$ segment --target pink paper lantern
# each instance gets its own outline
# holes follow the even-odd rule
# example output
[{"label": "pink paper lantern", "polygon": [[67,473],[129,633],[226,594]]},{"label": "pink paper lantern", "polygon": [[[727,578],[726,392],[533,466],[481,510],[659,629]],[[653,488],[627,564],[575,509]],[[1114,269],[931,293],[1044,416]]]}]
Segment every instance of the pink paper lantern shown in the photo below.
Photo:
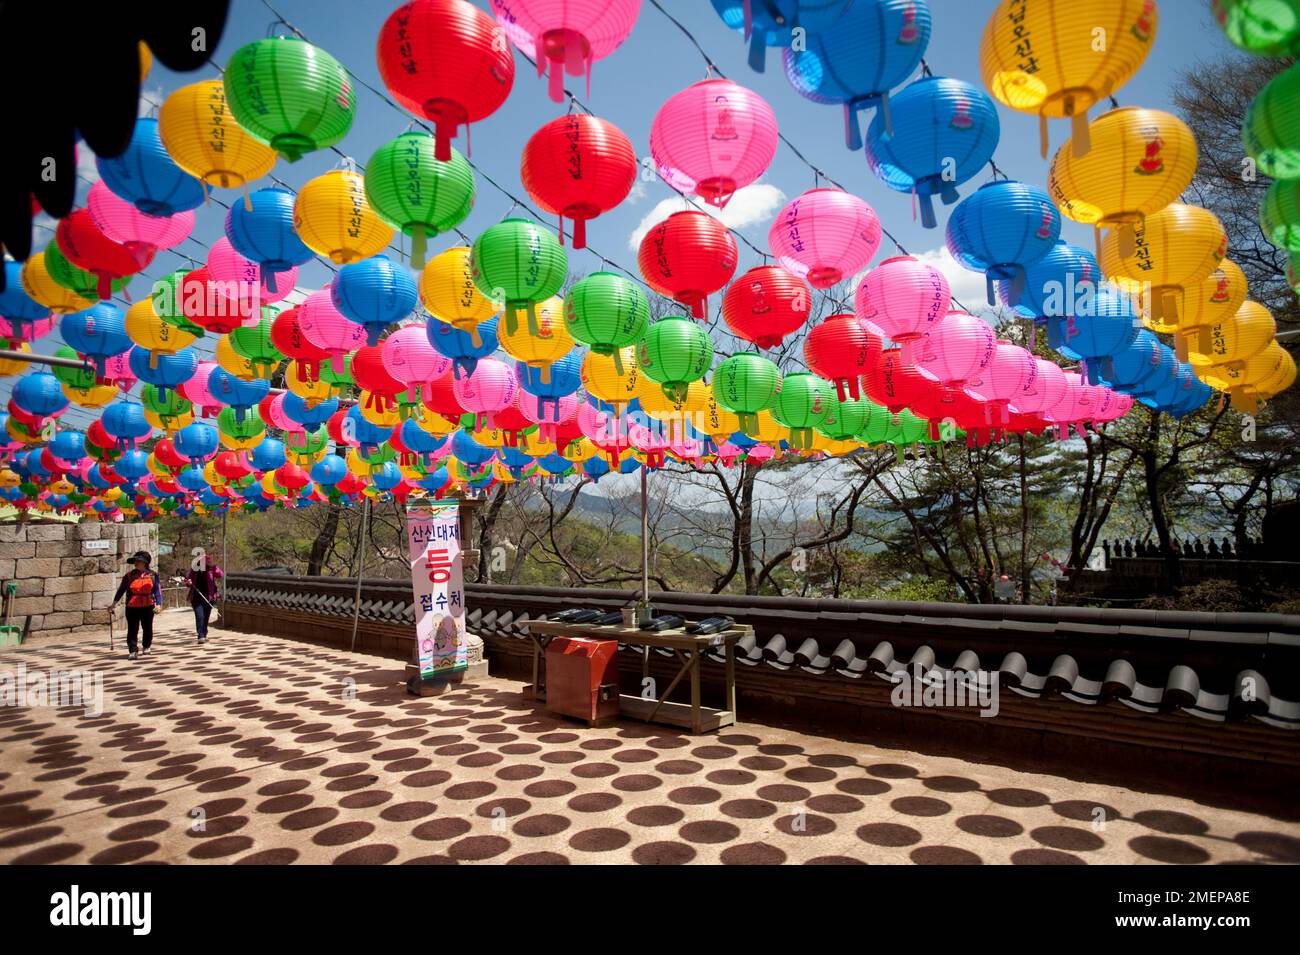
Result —
[{"label": "pink paper lantern", "polygon": [[421,399],[423,386],[444,377],[451,370],[453,361],[436,351],[430,343],[424,325],[413,324],[399,329],[388,336],[381,344],[381,360],[385,370],[394,378],[408,387],[408,400],[415,401]]},{"label": "pink paper lantern", "polygon": [[1109,388],[1101,388],[1102,394],[1097,408],[1095,409],[1093,419],[1095,423],[1103,423],[1119,419],[1125,415],[1132,407],[1135,400],[1132,396],[1119,393]]},{"label": "pink paper lantern", "polygon": [[332,369],[341,374],[345,369],[344,357],[367,343],[367,327],[347,319],[334,305],[330,289],[326,288],[313,293],[299,307],[299,326],[303,335],[313,344],[330,354]]},{"label": "pink paper lantern", "polygon": [[135,346],[125,352],[106,358],[104,364],[104,373],[100,378],[104,384],[114,384],[124,393],[129,392],[138,381],[137,377],[131,369],[129,360],[131,352],[135,350]]},{"label": "pink paper lantern", "polygon": [[747,459],[755,463],[761,463],[776,457],[776,451],[768,445],[761,444],[753,447],[747,452]]},{"label": "pink paper lantern", "polygon": [[[210,248],[206,261],[210,284],[241,308],[239,313],[259,316],[258,307],[275,303],[287,297],[293,289],[299,271],[295,265],[284,271],[264,274],[260,264],[246,258],[238,253],[227,238],[222,236]],[[266,280],[274,276],[276,291],[271,289]],[[235,295],[224,294],[231,290],[237,290]]]},{"label": "pink paper lantern", "polygon": [[648,427],[635,421],[629,421],[627,428],[627,440],[630,447],[642,453],[645,459],[645,466],[651,468],[660,468],[664,465],[666,451],[670,445],[670,440],[662,429]]},{"label": "pink paper lantern", "polygon": [[1016,414],[1030,416],[1040,416],[1060,402],[1067,390],[1067,383],[1062,369],[1054,363],[1040,358],[1034,358],[1036,373],[1033,391],[1023,392],[1009,401],[1009,412]]},{"label": "pink paper lantern", "polygon": [[99,180],[92,185],[87,195],[87,207],[93,224],[108,238],[126,247],[143,266],[150,261],[157,250],[173,248],[190,235],[195,223],[194,211],[188,210],[169,216],[156,217],[143,213],[133,204],[115,195],[103,181]]},{"label": "pink paper lantern", "polygon": [[864,200],[838,189],[818,188],[807,191],[787,204],[777,216],[769,232],[769,242],[773,253],[784,267],[807,280],[814,288],[827,288],[856,274],[866,267],[881,245],[882,229],[876,213]]},{"label": "pink paper lantern", "polygon": [[1041,412],[1042,417],[1057,426],[1057,439],[1068,438],[1071,425],[1082,436],[1084,432],[1084,422],[1090,420],[1094,407],[1095,392],[1077,372],[1063,372],[1066,385],[1065,393],[1057,403]]},{"label": "pink paper lantern", "polygon": [[902,347],[902,361],[908,365],[913,361],[912,346],[928,332],[943,322],[950,309],[951,296],[947,281],[939,270],[910,256],[889,258],[867,273],[858,287],[855,297],[855,313],[870,331],[888,338]]},{"label": "pink paper lantern", "polygon": [[564,74],[586,77],[586,92],[589,97],[593,61],[612,54],[629,36],[639,13],[642,0],[492,0],[492,8],[506,35],[515,46],[535,61],[539,77],[549,70],[548,93],[553,102],[564,102]]},{"label": "pink paper lantern", "polygon": [[984,403],[985,423],[1004,426],[1009,422],[1009,403],[1024,394],[1032,394],[1037,390],[1038,368],[1033,355],[1024,348],[1005,341],[997,341],[991,359],[978,378],[967,383],[965,389],[968,395]]},{"label": "pink paper lantern", "polygon": [[943,385],[943,402],[954,401],[954,391],[959,390],[972,381],[978,381],[992,361],[996,348],[996,337],[990,325],[978,318],[961,312],[949,312],[942,321],[935,324],[923,337],[916,360],[919,372]]},{"label": "pink paper lantern", "polygon": [[693,194],[718,207],[724,207],[735,192],[757,180],[766,171],[775,154],[778,138],[778,123],[770,106],[757,94],[729,80],[716,78],[701,81],[674,95],[660,108],[652,123],[650,143],[652,157],[661,178],[683,193]]},{"label": "pink paper lantern", "polygon": [[[539,436],[543,441],[552,442],[556,440],[558,426],[572,421],[578,413],[578,398],[573,394],[538,401],[520,389],[517,396],[516,406],[525,418],[539,426]],[[526,397],[529,400],[518,400]]]},{"label": "pink paper lantern", "polygon": [[498,359],[485,358],[478,361],[473,372],[454,380],[452,385],[455,398],[467,411],[476,415],[476,427],[494,428],[494,414],[508,407],[514,399],[518,387],[513,368]]},{"label": "pink paper lantern", "polygon": [[208,418],[215,416],[225,406],[214,397],[209,389],[209,380],[213,371],[219,367],[216,362],[207,361],[198,363],[195,373],[189,380],[176,387],[180,394],[193,404],[196,416]]},{"label": "pink paper lantern", "polygon": [[273,396],[266,407],[267,424],[286,432],[299,433],[305,433],[305,427],[287,415],[283,409],[286,393],[280,393]]},{"label": "pink paper lantern", "polygon": [[14,325],[9,319],[0,316],[0,338],[6,339],[10,341],[33,342],[50,333],[56,327],[56,319],[54,315],[33,321],[22,321],[16,329]]}]

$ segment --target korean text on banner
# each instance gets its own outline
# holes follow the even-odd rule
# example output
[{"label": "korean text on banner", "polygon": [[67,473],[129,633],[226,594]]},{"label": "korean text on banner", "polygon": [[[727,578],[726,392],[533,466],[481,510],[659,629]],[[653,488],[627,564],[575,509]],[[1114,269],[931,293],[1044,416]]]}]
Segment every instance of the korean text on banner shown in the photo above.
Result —
[{"label": "korean text on banner", "polygon": [[467,666],[467,648],[464,611],[463,562],[460,537],[459,508],[457,502],[437,502],[430,505],[412,506],[407,510],[407,530],[413,589],[416,602],[416,631],[421,678],[437,677],[465,670]]}]

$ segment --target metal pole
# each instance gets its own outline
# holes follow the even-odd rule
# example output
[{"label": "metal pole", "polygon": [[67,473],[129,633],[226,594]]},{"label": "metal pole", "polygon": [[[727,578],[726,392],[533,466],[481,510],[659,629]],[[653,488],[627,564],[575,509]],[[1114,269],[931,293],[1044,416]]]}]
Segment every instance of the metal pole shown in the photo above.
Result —
[{"label": "metal pole", "polygon": [[644,463],[641,468],[641,489],[640,500],[642,551],[642,605],[649,606],[649,544],[648,511],[647,469]]},{"label": "metal pole", "polygon": [[358,570],[354,602],[354,619],[353,623],[350,649],[354,652],[359,623],[361,590],[364,565],[365,542],[371,505],[371,499],[367,497],[363,509],[362,521],[357,554],[358,558]]},{"label": "metal pole", "polygon": [[224,626],[224,620],[226,612],[226,586],[227,576],[229,572],[227,560],[227,531],[228,503],[226,509],[222,513],[222,553],[221,568],[222,572],[221,585],[221,605],[220,616]]}]

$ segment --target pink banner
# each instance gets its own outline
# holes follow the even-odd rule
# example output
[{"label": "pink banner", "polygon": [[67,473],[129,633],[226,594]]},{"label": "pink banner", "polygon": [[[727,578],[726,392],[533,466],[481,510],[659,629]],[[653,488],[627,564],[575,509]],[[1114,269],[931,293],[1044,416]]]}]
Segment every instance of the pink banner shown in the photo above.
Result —
[{"label": "pink banner", "polygon": [[415,601],[416,631],[421,679],[463,671],[467,666],[463,572],[458,502],[450,501],[409,507],[407,511],[407,534]]}]

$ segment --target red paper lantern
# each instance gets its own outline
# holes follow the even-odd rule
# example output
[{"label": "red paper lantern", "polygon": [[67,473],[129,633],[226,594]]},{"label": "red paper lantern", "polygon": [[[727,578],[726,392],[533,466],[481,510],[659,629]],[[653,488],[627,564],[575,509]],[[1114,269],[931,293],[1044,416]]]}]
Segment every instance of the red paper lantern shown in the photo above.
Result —
[{"label": "red paper lantern", "polygon": [[376,408],[381,412],[387,411],[396,400],[397,395],[407,390],[407,386],[393,377],[384,365],[382,359],[382,345],[367,345],[359,348],[353,355],[351,366],[351,375],[357,386],[370,394],[366,408]]},{"label": "red paper lantern", "polygon": [[527,393],[520,389],[511,405],[497,412],[494,416],[494,423],[496,428],[504,433],[506,447],[516,447],[520,433],[535,426],[535,422],[527,418],[520,410],[518,405],[519,397]]},{"label": "red paper lantern", "polygon": [[866,375],[865,385],[868,397],[874,402],[887,408],[895,415],[906,407],[924,417],[929,417],[924,410],[932,398],[938,400],[938,386],[934,380],[925,376],[913,364],[903,362],[901,347],[883,349],[873,370]]},{"label": "red paper lantern", "polygon": [[694,209],[673,213],[649,231],[640,244],[638,262],[643,278],[654,290],[689,307],[693,316],[701,319],[706,316],[707,296],[721,288],[733,277],[738,260],[737,246],[729,231],[714,217]]},{"label": "red paper lantern", "polygon": [[215,334],[226,334],[253,321],[254,311],[251,302],[228,298],[210,281],[210,274],[206,266],[187,273],[181,278],[178,288],[181,312],[189,320]]},{"label": "red paper lantern", "polygon": [[500,107],[511,91],[515,69],[512,53],[493,18],[464,0],[413,0],[397,8],[385,22],[379,35],[377,57],[380,75],[389,92],[407,111],[434,121],[436,136],[435,157],[443,162],[451,159],[450,141],[456,136],[458,127],[484,119]]},{"label": "red paper lantern", "polygon": [[348,408],[341,408],[327,419],[326,424],[327,433],[331,439],[340,445],[347,445],[351,443],[345,440],[343,430],[343,423],[347,416]]},{"label": "red paper lantern", "polygon": [[545,211],[560,216],[559,237],[564,242],[564,218],[573,219],[573,245],[576,250],[586,247],[586,221],[614,208],[627,197],[635,180],[637,163],[633,146],[625,134],[611,122],[590,115],[575,113],[558,118],[541,127],[526,144],[521,158],[521,180],[530,197]]},{"label": "red paper lantern", "polygon": [[71,263],[97,277],[97,291],[101,299],[108,299],[112,292],[111,281],[138,273],[152,262],[154,250],[132,250],[104,235],[94,223],[87,209],[77,209],[60,221],[55,236],[58,248]]},{"label": "red paper lantern", "polygon": [[248,465],[245,455],[241,452],[227,450],[218,453],[214,461],[214,470],[220,475],[228,480],[235,481],[239,480],[251,473],[253,469]]},{"label": "red paper lantern", "polygon": [[308,473],[303,468],[291,463],[286,463],[274,471],[275,479],[282,487],[295,492],[306,486],[310,480]]},{"label": "red paper lantern", "polygon": [[458,421],[467,412],[459,403],[454,393],[453,386],[453,376],[447,375],[442,378],[432,382],[422,389],[422,400],[427,408],[454,423]]},{"label": "red paper lantern", "polygon": [[835,384],[841,402],[849,397],[855,400],[861,397],[859,378],[870,374],[878,364],[883,345],[882,340],[864,328],[853,313],[832,315],[810,330],[804,342],[805,362],[813,373]]},{"label": "red paper lantern", "polygon": [[153,451],[156,460],[165,467],[171,469],[184,468],[190,466],[189,459],[181,456],[174,446],[173,441],[169,438],[161,438],[155,445]]},{"label": "red paper lantern", "polygon": [[802,327],[808,319],[811,308],[811,291],[805,282],[781,266],[765,265],[750,269],[731,284],[724,295],[722,311],[724,320],[737,337],[753,343],[761,349],[778,347],[786,335]]},{"label": "red paper lantern", "polygon": [[320,363],[330,358],[329,352],[313,343],[303,334],[299,322],[299,308],[295,306],[279,314],[273,321],[271,329],[271,340],[276,349],[297,363],[304,379],[313,383],[319,379]]}]

